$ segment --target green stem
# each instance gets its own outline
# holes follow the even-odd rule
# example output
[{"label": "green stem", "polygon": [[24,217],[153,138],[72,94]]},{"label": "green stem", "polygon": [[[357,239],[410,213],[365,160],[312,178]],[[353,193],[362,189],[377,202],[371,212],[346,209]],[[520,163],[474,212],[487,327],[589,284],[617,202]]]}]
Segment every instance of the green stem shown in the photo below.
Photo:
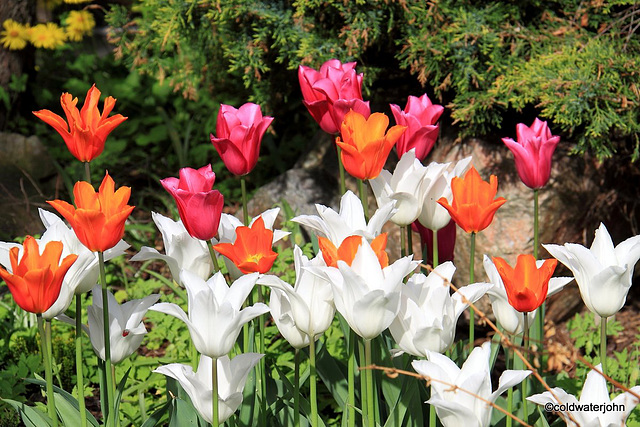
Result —
[{"label": "green stem", "polygon": [[105,353],[105,374],[107,386],[107,412],[105,415],[105,420],[109,421],[109,425],[115,425],[114,418],[119,416],[112,411],[115,406],[115,399],[114,382],[111,373],[111,368],[112,364],[111,360],[110,339],[110,324],[108,302],[108,295],[106,279],[104,256],[103,251],[98,252],[100,272],[100,280],[102,292],[103,312],[103,325]]},{"label": "green stem", "polygon": [[602,371],[605,375],[609,375],[607,373],[606,363],[607,347],[606,340],[607,342],[606,331],[607,317],[601,317],[601,322],[600,326],[601,326],[600,349],[600,360],[602,367]]},{"label": "green stem", "polygon": [[[373,377],[373,369],[366,369],[364,373],[366,382],[367,413],[367,421],[368,427],[375,427],[375,417],[374,400]],[[371,340],[364,339],[365,359],[364,363],[366,367],[370,367],[372,363],[371,350]]]},{"label": "green stem", "polygon": [[[510,347],[505,347],[506,369],[514,369],[513,363],[513,359],[514,355],[511,352]],[[508,388],[507,403],[507,412],[513,413],[513,387]],[[506,419],[506,427],[512,427],[513,419],[507,416]]]},{"label": "green stem", "polygon": [[205,243],[207,245],[212,260],[213,266],[213,272],[214,274],[220,271],[218,266],[216,253],[213,247],[213,242],[209,241]]},{"label": "green stem", "polygon": [[406,254],[406,232],[405,230],[406,226],[400,226],[400,241],[401,239],[400,246],[400,256],[405,258]]},{"label": "green stem", "polygon": [[[524,357],[529,361],[529,328],[528,313],[524,313],[523,326],[524,327],[523,334],[523,339]],[[528,387],[528,379],[525,378],[522,383],[522,391],[523,413],[523,420],[528,423],[528,405],[527,401]]]},{"label": "green stem", "polygon": [[218,390],[217,367],[217,358],[212,358],[212,410],[212,427],[219,427],[218,402]]},{"label": "green stem", "polygon": [[413,240],[412,229],[411,225],[407,225],[407,255],[409,255],[413,254]]},{"label": "green stem", "polygon": [[435,409],[436,408],[432,405],[430,405],[429,412],[429,427],[436,427],[437,425],[437,415]]},{"label": "green stem", "polygon": [[358,179],[358,189],[363,208],[365,217],[365,221],[369,222],[368,221],[369,219],[368,200],[365,186],[364,185],[364,181],[360,179]]},{"label": "green stem", "polygon": [[[260,414],[261,420],[261,425],[266,425],[267,408],[266,375],[266,366],[265,359],[261,358],[259,362],[259,368],[258,385],[261,395],[260,405],[261,403],[261,410]],[[259,339],[258,340],[258,353],[265,354],[265,316],[261,314],[258,318]],[[263,302],[262,286],[258,286],[258,302]]]},{"label": "green stem", "polygon": [[84,392],[83,364],[82,345],[82,295],[76,295],[76,338],[75,342],[76,346],[75,348],[76,352],[76,371],[77,379],[78,399],[81,427],[87,427],[87,419],[85,407]]},{"label": "green stem", "polygon": [[337,153],[339,169],[340,185],[340,191],[342,195],[346,192],[345,175],[345,171],[341,156],[341,148],[336,144]]},{"label": "green stem", "polygon": [[539,232],[539,193],[538,189],[534,189],[534,241],[533,254],[535,259],[537,260],[538,256]]},{"label": "green stem", "polygon": [[243,221],[245,226],[249,226],[249,220],[247,196],[246,185],[245,177],[241,176],[240,178],[241,182],[242,199],[243,211]]},{"label": "green stem", "polygon": [[54,427],[58,427],[58,419],[55,406],[51,360],[51,351],[50,342],[48,342],[47,337],[51,335],[47,333],[42,314],[37,314],[37,319],[38,327],[41,339],[41,346],[45,371],[46,388],[47,398],[47,405],[49,418],[51,419]]},{"label": "green stem", "polygon": [[[474,284],[474,273],[475,253],[476,237],[476,233],[472,231],[471,236],[470,261],[469,273],[470,277],[470,284]],[[473,349],[475,339],[474,335],[475,331],[474,318],[475,317],[474,308],[469,309],[470,314],[469,337],[469,344],[471,349]]]},{"label": "green stem", "polygon": [[85,178],[87,182],[91,184],[91,175],[90,162],[84,162],[85,170]]},{"label": "green stem", "polygon": [[350,329],[348,344],[348,404],[347,402],[348,410],[347,414],[348,418],[347,423],[348,427],[355,427],[355,371],[356,367],[355,346],[356,339],[355,337],[355,333]]},{"label": "green stem", "polygon": [[433,261],[433,266],[434,268],[438,266],[439,265],[438,248],[438,231],[436,230],[432,230],[433,236],[432,242],[433,244],[433,257],[432,255]]},{"label": "green stem", "polygon": [[300,423],[299,408],[300,395],[299,391],[300,373],[300,351],[296,347],[294,355],[294,427],[299,427]]},{"label": "green stem", "polygon": [[309,353],[310,369],[310,393],[311,415],[311,427],[317,427],[318,423],[317,394],[316,385],[317,385],[316,372],[316,353],[315,342],[311,336],[310,339]]}]

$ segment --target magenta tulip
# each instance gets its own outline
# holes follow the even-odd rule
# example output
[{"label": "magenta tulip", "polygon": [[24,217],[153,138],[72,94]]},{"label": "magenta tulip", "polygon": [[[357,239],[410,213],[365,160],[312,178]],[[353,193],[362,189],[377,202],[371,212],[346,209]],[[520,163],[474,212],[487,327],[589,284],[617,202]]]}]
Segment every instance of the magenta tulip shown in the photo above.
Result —
[{"label": "magenta tulip", "polygon": [[391,109],[397,124],[408,127],[396,144],[397,155],[400,157],[412,149],[415,149],[415,155],[420,161],[424,160],[433,147],[438,137],[439,131],[439,127],[436,123],[444,110],[444,106],[432,104],[427,95],[425,94],[420,97],[410,96],[403,112],[398,105],[390,104]]},{"label": "magenta tulip", "polygon": [[[440,264],[449,261],[454,261],[454,254],[456,239],[456,223],[452,220],[444,227],[437,231],[438,235],[438,259]],[[418,221],[411,224],[412,230],[419,233],[422,247],[427,249],[427,257],[423,262],[433,266],[433,230],[425,227]]]},{"label": "magenta tulip", "polygon": [[367,118],[370,114],[369,102],[363,102],[361,89],[363,74],[356,74],[355,70],[356,62],[342,64],[337,58],[324,62],[319,71],[305,66],[300,66],[298,72],[299,81],[304,100],[303,102],[312,116],[324,131],[331,134],[338,134],[345,115],[352,109]]},{"label": "magenta tulip", "polygon": [[211,190],[215,180],[215,175],[210,164],[199,169],[182,168],[179,173],[180,178],[169,177],[160,181],[163,186],[174,198],[177,204],[179,215],[189,235],[200,240],[209,240],[217,234],[224,201],[223,195],[218,190]]},{"label": "magenta tulip", "polygon": [[527,186],[533,189],[539,189],[546,185],[550,177],[551,165],[551,158],[556,147],[560,140],[560,136],[553,136],[546,123],[536,118],[531,127],[528,127],[520,122],[516,127],[517,142],[510,138],[502,138],[503,141],[512,152],[514,156],[518,173],[523,183]]},{"label": "magenta tulip", "polygon": [[229,171],[237,176],[247,175],[257,164],[262,137],[273,120],[273,117],[263,116],[259,105],[247,102],[238,109],[222,103],[217,117],[216,130],[217,137],[211,133],[210,139]]}]

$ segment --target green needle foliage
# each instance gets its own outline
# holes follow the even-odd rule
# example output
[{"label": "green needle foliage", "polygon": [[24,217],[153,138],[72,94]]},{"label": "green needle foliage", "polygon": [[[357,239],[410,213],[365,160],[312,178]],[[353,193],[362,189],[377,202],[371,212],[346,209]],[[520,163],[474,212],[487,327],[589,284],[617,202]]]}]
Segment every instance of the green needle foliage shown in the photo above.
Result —
[{"label": "green needle foliage", "polygon": [[[118,44],[117,52],[131,67],[167,82],[186,97],[195,98],[200,91],[235,94],[239,103],[248,100],[262,104],[267,110],[278,112],[293,96],[297,103],[300,95],[295,72],[300,64],[317,67],[330,58],[359,61],[358,71],[365,73],[365,97],[379,86],[404,87],[409,79],[422,85],[431,96],[434,92],[441,102],[446,104],[461,137],[485,135],[504,127],[503,133],[513,133],[516,121],[531,121],[536,114],[552,122],[551,127],[562,130],[564,139],[575,141],[577,152],[590,151],[602,159],[616,152],[633,153],[633,161],[639,156],[640,106],[640,46],[637,21],[640,6],[632,0],[528,0],[523,2],[434,0],[358,1],[328,0],[266,1],[244,0],[147,0],[134,3],[130,10],[115,5],[109,15],[112,40]],[[399,103],[410,93],[397,93],[398,99],[379,101]]]}]

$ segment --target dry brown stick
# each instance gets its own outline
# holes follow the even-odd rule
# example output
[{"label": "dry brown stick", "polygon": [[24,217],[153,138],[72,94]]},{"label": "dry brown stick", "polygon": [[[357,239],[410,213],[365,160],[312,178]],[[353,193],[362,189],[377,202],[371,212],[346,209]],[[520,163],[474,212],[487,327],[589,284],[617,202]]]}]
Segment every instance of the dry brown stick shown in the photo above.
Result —
[{"label": "dry brown stick", "polygon": [[525,427],[533,427],[527,423],[498,405],[470,391],[448,382],[408,371],[395,368],[380,366],[373,364],[374,365],[365,366],[358,369],[361,370],[369,369],[382,371],[391,378],[395,378],[398,374],[410,376],[421,379],[426,381],[429,387],[431,382],[439,383],[451,387],[450,391],[454,392],[458,390],[468,394],[477,399],[482,401],[503,413],[507,416],[513,419]]},{"label": "dry brown stick", "polygon": [[[503,332],[499,330],[495,324],[486,316],[486,314],[470,301],[461,293],[460,293],[463,302],[468,304],[482,320],[499,335],[503,344],[512,349],[514,353],[520,358],[528,369],[531,370],[532,374],[552,396],[558,403],[562,403],[550,387],[533,366]],[[458,288],[449,281],[446,277],[439,275],[448,286],[456,292],[458,292]],[[420,266],[425,268],[430,272],[434,272],[433,266],[421,263]],[[565,415],[577,425],[579,425],[573,416],[568,411]]]}]

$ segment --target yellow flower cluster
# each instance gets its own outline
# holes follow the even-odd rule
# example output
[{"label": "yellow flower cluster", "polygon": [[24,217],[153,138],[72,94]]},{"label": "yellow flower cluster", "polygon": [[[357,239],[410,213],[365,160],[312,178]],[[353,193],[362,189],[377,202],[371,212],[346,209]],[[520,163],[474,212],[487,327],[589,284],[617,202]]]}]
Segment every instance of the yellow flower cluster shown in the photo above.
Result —
[{"label": "yellow flower cluster", "polygon": [[95,25],[95,21],[93,15],[89,12],[85,10],[81,10],[79,11],[71,11],[65,21],[67,37],[73,41],[79,41],[86,35],[90,35]]},{"label": "yellow flower cluster", "polygon": [[0,43],[6,48],[12,50],[20,50],[26,47],[28,39],[28,27],[10,19],[6,19],[3,23],[4,30],[0,32]]},{"label": "yellow flower cluster", "polygon": [[51,22],[44,24],[38,24],[32,27],[22,24],[10,19],[5,20],[2,25],[4,30],[0,32],[0,43],[5,48],[11,50],[20,50],[25,48],[29,41],[37,48],[50,49],[55,49],[63,45],[67,40],[74,41],[80,41],[85,36],[91,34],[95,25],[95,21],[93,16],[89,11],[83,10],[78,11],[70,11],[64,22],[67,26],[61,27]]}]

